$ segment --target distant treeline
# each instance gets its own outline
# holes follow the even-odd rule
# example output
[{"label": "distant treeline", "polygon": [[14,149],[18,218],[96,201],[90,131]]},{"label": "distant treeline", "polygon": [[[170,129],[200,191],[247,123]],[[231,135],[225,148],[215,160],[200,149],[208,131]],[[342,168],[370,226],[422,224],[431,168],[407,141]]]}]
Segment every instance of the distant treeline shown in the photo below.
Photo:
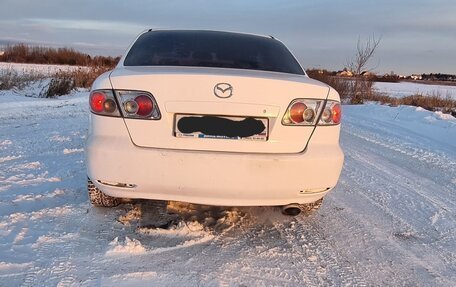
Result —
[{"label": "distant treeline", "polygon": [[[373,73],[367,72],[362,72],[361,76],[375,82],[398,82],[405,79],[409,80],[412,79],[416,80],[435,81],[450,81],[452,82],[456,81],[456,75],[452,74],[436,73],[424,74],[417,74],[406,76],[400,76],[392,72],[388,74],[381,75],[377,75]],[[333,71],[322,69],[317,69],[316,68],[305,70],[309,76],[313,78],[333,76],[349,77],[353,77],[347,70],[337,71]]]},{"label": "distant treeline", "polygon": [[109,67],[114,67],[121,57],[99,56],[95,56],[93,57],[87,54],[82,53],[71,48],[55,48],[39,46],[32,46],[24,44],[17,44],[15,45],[8,45],[3,49],[3,53],[0,57],[1,62],[29,63],[36,64],[52,64],[67,65],[86,66]]},{"label": "distant treeline", "polygon": [[[368,72],[362,72],[361,77],[370,81],[375,82],[399,82],[400,80],[400,76],[395,74],[392,74],[378,75]],[[354,76],[349,76],[343,75],[343,72],[347,72],[346,70],[336,71],[331,71],[323,69],[309,69],[305,72],[310,76],[308,77],[319,79],[317,78],[324,77],[336,77],[338,76],[343,77],[347,77],[349,78]]]},{"label": "distant treeline", "polygon": [[456,81],[456,75],[449,74],[435,73],[431,73],[429,74],[422,74],[421,76],[423,80],[444,81]]}]

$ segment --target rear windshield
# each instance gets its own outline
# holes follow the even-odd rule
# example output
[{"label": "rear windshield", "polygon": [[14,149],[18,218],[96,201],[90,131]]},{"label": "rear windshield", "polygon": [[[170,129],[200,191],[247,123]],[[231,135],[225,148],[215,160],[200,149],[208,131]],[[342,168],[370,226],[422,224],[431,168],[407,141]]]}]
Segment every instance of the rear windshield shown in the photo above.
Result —
[{"label": "rear windshield", "polygon": [[234,33],[209,31],[151,31],[141,35],[134,44],[125,58],[124,66],[184,66],[229,68],[270,71],[304,75],[304,73],[297,61],[282,43],[272,38]]}]

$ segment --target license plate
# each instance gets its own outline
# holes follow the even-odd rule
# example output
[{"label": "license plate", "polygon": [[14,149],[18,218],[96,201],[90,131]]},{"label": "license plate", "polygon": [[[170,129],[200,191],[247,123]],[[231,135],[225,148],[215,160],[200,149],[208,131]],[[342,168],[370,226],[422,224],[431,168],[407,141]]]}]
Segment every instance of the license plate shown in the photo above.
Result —
[{"label": "license plate", "polygon": [[256,118],[221,116],[198,115],[180,114],[175,115],[174,128],[174,135],[179,138],[201,138],[243,140],[267,141],[269,128],[268,123],[268,118]]}]

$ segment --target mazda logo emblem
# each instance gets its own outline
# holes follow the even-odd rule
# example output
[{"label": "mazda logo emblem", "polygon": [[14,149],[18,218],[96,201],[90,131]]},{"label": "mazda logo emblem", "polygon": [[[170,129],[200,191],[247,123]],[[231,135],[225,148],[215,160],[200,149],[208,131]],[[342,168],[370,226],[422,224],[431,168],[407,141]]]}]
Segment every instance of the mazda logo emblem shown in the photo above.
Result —
[{"label": "mazda logo emblem", "polygon": [[230,84],[226,83],[218,83],[214,88],[214,95],[220,98],[228,98],[232,96],[233,94],[233,88]]}]

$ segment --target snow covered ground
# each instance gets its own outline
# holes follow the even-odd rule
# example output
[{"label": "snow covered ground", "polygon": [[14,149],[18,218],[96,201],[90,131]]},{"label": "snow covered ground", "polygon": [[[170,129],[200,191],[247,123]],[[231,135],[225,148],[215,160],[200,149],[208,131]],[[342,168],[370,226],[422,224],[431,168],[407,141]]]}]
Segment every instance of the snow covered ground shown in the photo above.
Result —
[{"label": "snow covered ground", "polygon": [[72,71],[80,69],[87,69],[87,67],[76,66],[64,65],[59,65],[37,64],[15,63],[0,62],[0,71],[5,70],[14,70],[19,73],[24,74],[22,73],[30,74],[30,73],[34,74],[34,73],[42,75],[51,75],[57,72],[62,71]]},{"label": "snow covered ground", "polygon": [[[443,97],[450,97],[456,100],[456,86],[442,85],[431,85],[412,82],[400,82],[396,83],[382,82],[376,82],[373,88],[377,91],[395,97],[403,97],[416,94],[431,95],[437,95]],[[0,62],[0,72],[3,70],[14,70],[19,73],[50,75],[60,71],[72,71],[80,69],[88,69],[88,67],[61,65],[35,64],[13,63]]]},{"label": "snow covered ground", "polygon": [[416,94],[429,95],[434,95],[442,97],[449,97],[456,100],[456,86],[442,85],[437,85],[425,84],[410,82],[400,82],[396,83],[382,82],[376,82],[373,88],[379,92],[384,93],[390,96],[395,97],[403,97],[412,95]]},{"label": "snow covered ground", "polygon": [[456,120],[452,117],[411,107],[391,107],[376,105],[345,106],[341,140],[346,156],[343,172],[337,188],[328,195],[318,213],[309,217],[286,218],[275,208],[231,208],[187,207],[176,224],[167,229],[159,229],[148,226],[153,204],[141,202],[128,203],[113,209],[93,208],[88,204],[84,160],[84,143],[88,126],[87,92],[55,99],[29,98],[7,92],[0,93],[0,286],[134,286],[141,285],[174,286],[380,286],[454,286],[456,273]]}]

